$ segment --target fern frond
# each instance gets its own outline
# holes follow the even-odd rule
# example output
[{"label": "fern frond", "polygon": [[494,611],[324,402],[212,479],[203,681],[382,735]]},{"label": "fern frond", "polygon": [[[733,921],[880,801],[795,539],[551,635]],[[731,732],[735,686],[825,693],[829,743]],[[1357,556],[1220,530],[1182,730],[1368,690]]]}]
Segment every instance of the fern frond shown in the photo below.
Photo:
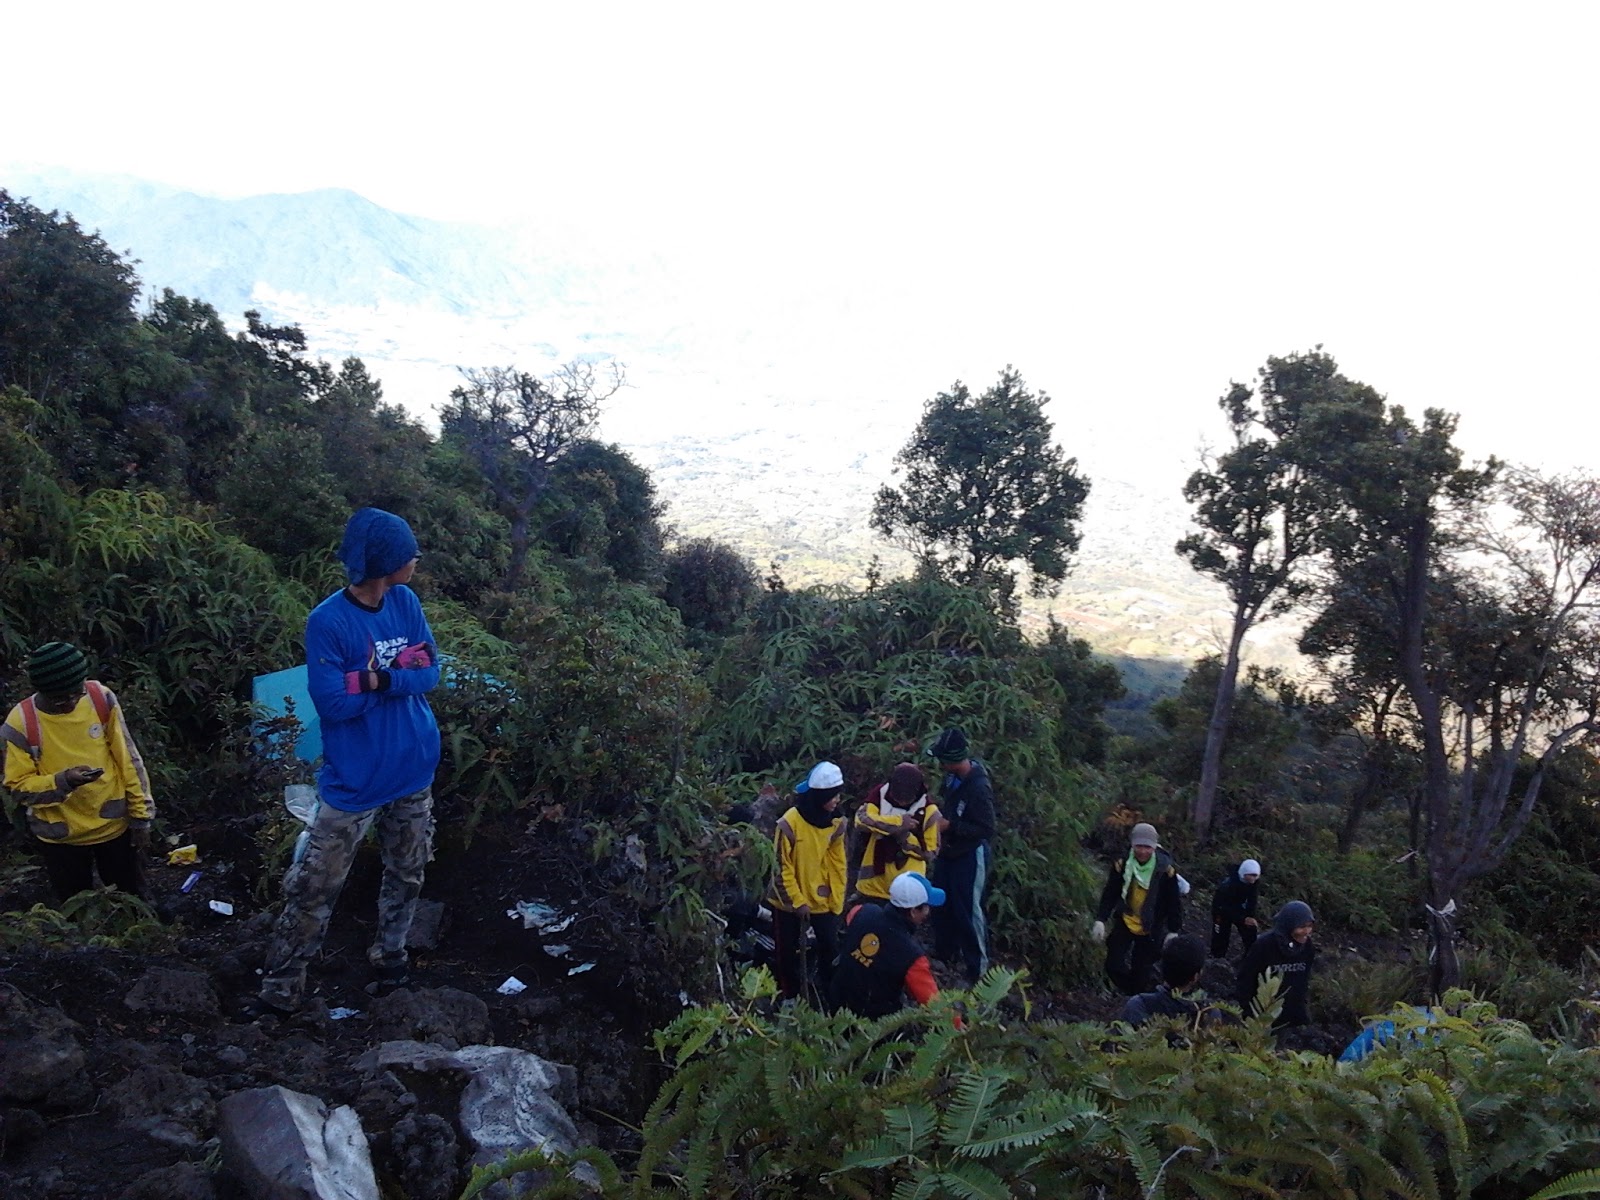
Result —
[{"label": "fern frond", "polygon": [[955,1146],[969,1144],[977,1138],[979,1130],[989,1121],[991,1107],[998,1100],[1010,1078],[1009,1073],[992,1068],[980,1068],[963,1073],[956,1086],[956,1098],[940,1125],[946,1142]]},{"label": "fern frond", "polygon": [[999,1176],[987,1168],[975,1163],[961,1163],[929,1177],[940,1186],[961,1200],[1014,1200],[1014,1192]]},{"label": "fern frond", "polygon": [[1559,1200],[1559,1198],[1594,1194],[1600,1191],[1600,1169],[1585,1169],[1565,1176],[1537,1192],[1528,1200]]}]

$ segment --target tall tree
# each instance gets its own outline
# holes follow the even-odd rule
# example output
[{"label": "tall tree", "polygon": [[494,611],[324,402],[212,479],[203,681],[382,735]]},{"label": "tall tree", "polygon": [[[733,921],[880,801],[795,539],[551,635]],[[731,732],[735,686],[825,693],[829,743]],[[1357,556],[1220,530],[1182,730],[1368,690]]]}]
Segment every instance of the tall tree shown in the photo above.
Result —
[{"label": "tall tree", "polygon": [[1050,397],[1030,391],[1015,368],[1007,367],[994,385],[976,397],[960,382],[928,401],[917,428],[894,462],[904,477],[899,487],[884,485],[877,494],[871,518],[873,529],[902,544],[956,582],[992,588],[1008,599],[1014,586],[1014,563],[1028,569],[1032,594],[1046,595],[1064,579],[1079,543],[1078,524],[1090,484],[1052,440],[1052,424],[1043,411]]},{"label": "tall tree", "polygon": [[[1414,711],[1422,750],[1422,808],[1425,816],[1433,990],[1440,993],[1460,979],[1453,938],[1456,915],[1471,883],[1498,865],[1530,821],[1548,765],[1572,742],[1600,730],[1600,633],[1592,605],[1600,577],[1600,481],[1514,472],[1495,486],[1500,464],[1468,469],[1452,442],[1455,419],[1431,409],[1420,426],[1392,407],[1374,438],[1329,449],[1331,476],[1339,480],[1346,516],[1329,534],[1333,587],[1347,604],[1368,607],[1373,636],[1392,653],[1395,673]],[[1534,762],[1517,797],[1511,795],[1523,759]]]},{"label": "tall tree", "polygon": [[1246,634],[1260,621],[1286,612],[1309,591],[1300,569],[1316,548],[1329,494],[1314,467],[1321,443],[1372,423],[1382,412],[1382,399],[1369,386],[1347,379],[1320,347],[1308,353],[1270,359],[1260,370],[1256,392],[1236,382],[1218,402],[1228,423],[1232,446],[1196,471],[1183,487],[1199,529],[1179,541],[1176,550],[1199,571],[1223,583],[1232,604],[1232,616],[1208,724],[1200,778],[1190,809],[1199,842],[1208,840],[1215,816],[1224,747],[1237,688],[1241,651]]},{"label": "tall tree", "polygon": [[477,469],[499,514],[509,523],[512,554],[501,586],[510,591],[522,580],[530,544],[533,514],[550,487],[554,464],[593,429],[602,403],[624,384],[621,364],[609,364],[601,370],[588,363],[572,363],[546,380],[508,367],[464,371],[465,384],[456,388],[441,413],[442,436],[458,444]]}]

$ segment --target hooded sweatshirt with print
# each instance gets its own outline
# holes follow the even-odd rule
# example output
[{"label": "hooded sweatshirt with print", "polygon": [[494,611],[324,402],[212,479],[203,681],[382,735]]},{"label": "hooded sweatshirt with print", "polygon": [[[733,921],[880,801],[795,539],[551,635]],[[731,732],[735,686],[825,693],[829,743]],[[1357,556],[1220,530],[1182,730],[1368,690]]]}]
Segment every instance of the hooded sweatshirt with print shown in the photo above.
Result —
[{"label": "hooded sweatshirt with print", "polygon": [[843,912],[846,886],[845,819],[825,812],[815,794],[801,793],[778,822],[774,836],[774,845],[777,863],[769,905],[779,911],[794,912],[804,906],[813,914],[838,914]]},{"label": "hooded sweatshirt with print", "polygon": [[1254,1003],[1263,976],[1271,972],[1277,973],[1280,979],[1278,994],[1282,1001],[1281,1015],[1274,1023],[1275,1027],[1309,1024],[1309,985],[1317,952],[1313,941],[1297,944],[1292,937],[1293,929],[1315,921],[1311,908],[1302,901],[1290,901],[1274,917],[1272,928],[1258,938],[1245,954],[1238,971],[1237,1002],[1246,1013],[1255,1013]]}]

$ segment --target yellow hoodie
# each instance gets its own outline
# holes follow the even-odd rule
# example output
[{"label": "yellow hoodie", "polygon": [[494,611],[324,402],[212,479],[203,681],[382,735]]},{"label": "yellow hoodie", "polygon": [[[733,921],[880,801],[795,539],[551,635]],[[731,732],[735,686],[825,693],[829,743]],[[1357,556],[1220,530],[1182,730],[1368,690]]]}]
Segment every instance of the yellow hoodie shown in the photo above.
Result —
[{"label": "yellow hoodie", "polygon": [[[146,770],[124,720],[122,708],[109,688],[102,688],[109,707],[109,719],[102,726],[92,698],[85,692],[69,714],[53,714],[37,708],[40,750],[37,763],[30,752],[21,705],[13,708],[0,728],[0,740],[4,740],[4,786],[20,794],[28,807],[29,828],[39,839],[67,845],[93,845],[116,838],[127,828],[130,820],[147,825],[155,813]],[[61,773],[74,766],[100,767],[105,772],[98,779],[69,790]]]},{"label": "yellow hoodie", "polygon": [[[861,859],[856,889],[861,895],[887,901],[893,880],[907,871],[925,872],[939,850],[939,810],[924,796],[909,810],[897,808],[887,800],[888,783],[879,788],[876,796],[858,809],[854,823],[869,834]],[[911,834],[903,854],[895,839],[902,830]]]},{"label": "yellow hoodie", "polygon": [[777,910],[792,912],[805,905],[813,913],[843,913],[846,885],[845,820],[837,817],[827,827],[818,827],[806,821],[797,808],[791,807],[778,821],[774,836],[777,864],[770,906]]}]

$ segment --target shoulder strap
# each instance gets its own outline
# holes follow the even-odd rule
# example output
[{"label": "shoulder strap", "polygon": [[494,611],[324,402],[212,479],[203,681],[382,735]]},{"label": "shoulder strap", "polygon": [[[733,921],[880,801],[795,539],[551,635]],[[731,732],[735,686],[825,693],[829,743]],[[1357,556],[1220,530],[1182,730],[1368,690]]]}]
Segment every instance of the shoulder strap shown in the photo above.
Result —
[{"label": "shoulder strap", "polygon": [[37,764],[42,752],[42,745],[39,721],[34,697],[30,695],[21,702],[19,706],[23,721],[25,738],[27,742],[29,754]]},{"label": "shoulder strap", "polygon": [[86,689],[97,715],[98,720],[103,726],[109,724],[111,709],[111,702],[106,688],[96,680],[86,680]]}]

